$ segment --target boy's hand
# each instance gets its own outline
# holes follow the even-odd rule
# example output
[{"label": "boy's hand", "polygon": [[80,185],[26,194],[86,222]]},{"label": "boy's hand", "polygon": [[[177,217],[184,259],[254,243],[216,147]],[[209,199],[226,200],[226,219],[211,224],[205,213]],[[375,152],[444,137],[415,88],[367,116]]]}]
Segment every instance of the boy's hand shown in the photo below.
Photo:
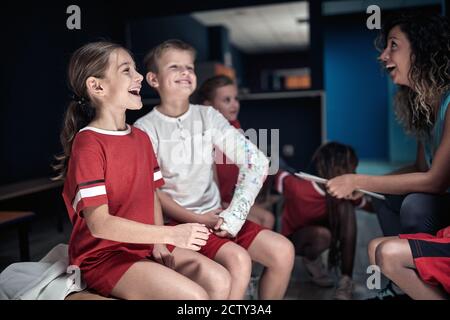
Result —
[{"label": "boy's hand", "polygon": [[233,238],[233,236],[231,234],[224,230],[219,230],[221,231],[215,231],[214,234],[219,237],[226,238]]},{"label": "boy's hand", "polygon": [[173,255],[171,253],[164,244],[154,244],[153,250],[152,252],[152,256],[155,260],[157,262],[168,267],[168,268],[173,269],[175,268],[175,263]]},{"label": "boy's hand", "polygon": [[221,218],[220,219],[219,215],[221,211],[222,213],[223,209],[215,209],[208,212],[204,213],[201,214],[199,218],[200,218],[200,222],[210,229],[215,229],[215,227]]}]

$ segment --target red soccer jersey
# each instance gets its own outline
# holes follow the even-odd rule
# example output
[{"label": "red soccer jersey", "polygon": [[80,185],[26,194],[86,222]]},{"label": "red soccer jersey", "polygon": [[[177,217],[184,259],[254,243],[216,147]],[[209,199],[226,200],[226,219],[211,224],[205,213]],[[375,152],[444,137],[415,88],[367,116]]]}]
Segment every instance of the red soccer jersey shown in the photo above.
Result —
[{"label": "red soccer jersey", "polygon": [[[233,197],[233,196],[239,173],[239,167],[234,164],[228,159],[220,151],[216,151],[216,167],[218,179],[219,188],[221,197],[221,201],[230,203]],[[238,120],[229,122],[237,129],[241,129],[241,126]]]},{"label": "red soccer jersey", "polygon": [[[282,215],[282,229],[281,233],[286,236],[290,235],[300,228],[307,226],[323,224],[327,220],[326,203],[326,193],[314,182],[302,179],[281,170],[276,176],[275,181],[276,190],[284,196],[284,207]],[[354,202],[358,207],[362,207],[366,204],[364,198]]]},{"label": "red soccer jersey", "polygon": [[71,264],[80,266],[82,270],[92,270],[98,264],[119,252],[129,252],[144,257],[150,255],[153,245],[123,243],[101,239],[93,237],[82,214],[84,208],[107,204],[111,215],[147,224],[154,224],[154,190],[164,183],[150,140],[146,133],[134,127],[128,126],[127,131],[110,131],[87,127],[81,130],[75,137],[63,191],[63,196],[73,228],[69,244],[69,255]]}]

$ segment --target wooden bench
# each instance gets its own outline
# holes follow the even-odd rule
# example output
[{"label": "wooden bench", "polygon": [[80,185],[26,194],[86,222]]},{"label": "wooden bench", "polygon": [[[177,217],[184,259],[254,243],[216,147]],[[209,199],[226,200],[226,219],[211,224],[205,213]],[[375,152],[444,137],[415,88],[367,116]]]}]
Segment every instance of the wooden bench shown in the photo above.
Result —
[{"label": "wooden bench", "polygon": [[[29,261],[30,257],[29,250],[28,233],[31,220],[35,217],[35,213],[31,211],[17,211],[12,210],[8,211],[0,211],[0,229],[4,229],[17,226],[19,235],[20,255],[21,261]],[[0,186],[0,201],[4,201],[48,190],[63,186],[63,181],[53,181],[46,177],[44,178],[39,178],[2,186]],[[62,216],[58,214],[58,230],[62,232]]]},{"label": "wooden bench", "polygon": [[34,217],[36,213],[29,211],[0,211],[0,230],[5,228],[12,227],[17,227],[18,231],[19,238],[20,260],[23,261],[30,261],[29,245],[28,236],[29,226],[31,221]]}]

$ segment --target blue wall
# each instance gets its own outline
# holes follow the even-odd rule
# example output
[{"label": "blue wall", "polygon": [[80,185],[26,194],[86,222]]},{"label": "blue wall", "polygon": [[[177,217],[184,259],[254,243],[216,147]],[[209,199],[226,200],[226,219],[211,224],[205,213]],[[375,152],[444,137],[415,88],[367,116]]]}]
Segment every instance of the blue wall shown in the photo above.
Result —
[{"label": "blue wall", "polygon": [[377,61],[378,53],[374,47],[373,41],[378,32],[368,30],[365,25],[365,20],[359,19],[348,19],[339,16],[339,21],[330,18],[324,29],[324,74],[326,97],[327,140],[335,140],[352,145],[361,159],[375,159],[388,160],[389,156],[388,129],[388,91],[386,77],[383,73]]},{"label": "blue wall", "polygon": [[399,123],[396,118],[394,107],[393,99],[396,89],[396,84],[395,86],[389,77],[387,80],[388,90],[388,94],[392,99],[388,99],[388,106],[389,110],[388,115],[389,137],[389,158],[390,162],[395,163],[413,162],[415,160],[415,156],[417,147],[416,140],[413,136],[405,134],[403,128]]}]

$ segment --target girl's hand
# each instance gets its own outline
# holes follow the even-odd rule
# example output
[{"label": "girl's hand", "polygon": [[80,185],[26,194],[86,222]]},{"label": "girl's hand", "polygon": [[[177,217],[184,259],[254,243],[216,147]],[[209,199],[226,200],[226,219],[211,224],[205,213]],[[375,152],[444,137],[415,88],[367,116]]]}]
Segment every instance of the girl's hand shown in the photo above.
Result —
[{"label": "girl's hand", "polygon": [[173,255],[171,253],[164,244],[154,244],[153,250],[152,252],[152,256],[155,260],[157,262],[168,267],[169,268],[174,269],[175,267],[175,263]]},{"label": "girl's hand", "polygon": [[340,199],[344,198],[349,199],[356,188],[355,181],[355,174],[346,174],[339,176],[329,180],[326,185],[328,193],[332,196]]},{"label": "girl's hand", "polygon": [[187,223],[183,224],[180,224],[173,227],[172,241],[169,243],[178,247],[192,250],[197,251],[205,244],[209,237],[210,232],[206,226],[201,224],[195,223]]},{"label": "girl's hand", "polygon": [[215,227],[220,220],[219,214],[224,210],[222,209],[215,209],[205,213],[202,213],[200,217],[200,222],[205,225],[209,228],[211,229],[215,229]]}]

